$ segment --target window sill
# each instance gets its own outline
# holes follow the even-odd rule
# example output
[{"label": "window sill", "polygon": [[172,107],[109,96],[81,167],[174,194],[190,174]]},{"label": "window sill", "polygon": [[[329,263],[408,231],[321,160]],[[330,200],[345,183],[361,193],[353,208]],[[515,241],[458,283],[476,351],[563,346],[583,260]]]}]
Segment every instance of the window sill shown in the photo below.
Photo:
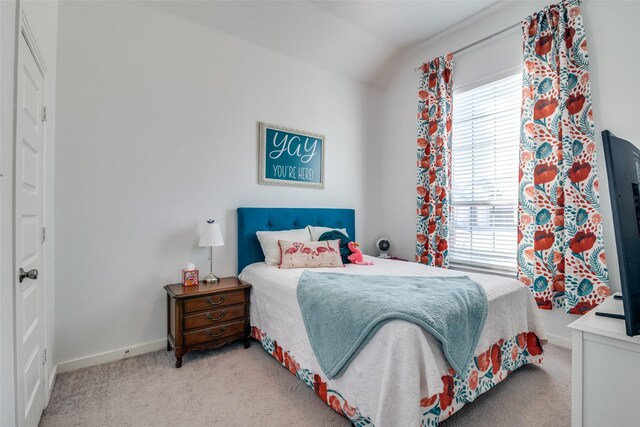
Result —
[{"label": "window sill", "polygon": [[493,269],[489,267],[481,267],[473,265],[457,264],[450,264],[450,269],[459,271],[463,271],[472,273],[476,273],[496,275],[515,279],[517,275],[515,271],[501,270],[497,269]]}]

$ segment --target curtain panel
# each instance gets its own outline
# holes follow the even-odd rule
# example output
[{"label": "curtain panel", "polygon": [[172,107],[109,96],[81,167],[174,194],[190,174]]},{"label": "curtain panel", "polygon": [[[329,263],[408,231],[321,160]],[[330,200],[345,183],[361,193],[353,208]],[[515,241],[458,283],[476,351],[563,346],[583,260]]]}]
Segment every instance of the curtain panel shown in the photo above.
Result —
[{"label": "curtain panel", "polygon": [[522,21],[524,59],[519,182],[518,261],[518,277],[524,284],[529,285],[540,309],[562,308],[570,313],[583,314],[604,300],[610,293],[603,241],[598,186],[595,137],[590,88],[589,61],[586,36],[579,1],[567,0],[550,6]]},{"label": "curtain panel", "polygon": [[423,64],[418,94],[417,177],[417,230],[416,261],[431,266],[448,267],[448,246],[450,206],[449,201],[451,186],[451,138],[452,116],[452,86],[453,54],[438,57],[427,63]]}]

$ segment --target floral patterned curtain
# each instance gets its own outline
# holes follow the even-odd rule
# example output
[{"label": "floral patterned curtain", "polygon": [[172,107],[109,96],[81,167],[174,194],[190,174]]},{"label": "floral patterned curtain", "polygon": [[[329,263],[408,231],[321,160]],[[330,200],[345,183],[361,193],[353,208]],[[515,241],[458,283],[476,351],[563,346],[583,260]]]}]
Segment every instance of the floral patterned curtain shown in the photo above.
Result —
[{"label": "floral patterned curtain", "polygon": [[452,109],[452,87],[453,55],[448,53],[447,57],[437,57],[430,62],[423,64],[418,95],[417,180],[417,232],[416,261],[433,266],[448,267],[448,222],[450,210],[449,197],[451,186],[451,131]]},{"label": "floral patterned curtain", "polygon": [[519,182],[518,275],[521,282],[530,286],[540,309],[564,308],[569,313],[582,314],[599,304],[610,293],[603,242],[598,187],[595,136],[592,112],[587,44],[579,0],[565,0],[525,19],[522,24],[524,41],[524,63]]}]

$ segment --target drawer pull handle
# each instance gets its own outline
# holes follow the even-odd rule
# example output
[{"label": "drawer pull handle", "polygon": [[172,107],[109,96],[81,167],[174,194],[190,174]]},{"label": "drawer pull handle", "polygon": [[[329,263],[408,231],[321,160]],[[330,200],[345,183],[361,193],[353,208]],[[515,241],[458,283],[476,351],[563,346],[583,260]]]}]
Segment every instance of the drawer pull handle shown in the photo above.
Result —
[{"label": "drawer pull handle", "polygon": [[212,317],[211,313],[207,313],[206,316],[206,318],[213,322],[221,319],[225,316],[227,312],[225,311],[218,316],[214,318]]},{"label": "drawer pull handle", "polygon": [[222,302],[226,300],[226,295],[222,295],[224,296],[221,296],[220,300],[215,302],[209,296],[206,300],[207,302],[214,306],[221,304]]},{"label": "drawer pull handle", "polygon": [[222,327],[220,331],[220,332],[213,334],[210,329],[205,331],[206,335],[208,335],[212,337],[216,337],[221,335],[226,331],[226,327]]}]

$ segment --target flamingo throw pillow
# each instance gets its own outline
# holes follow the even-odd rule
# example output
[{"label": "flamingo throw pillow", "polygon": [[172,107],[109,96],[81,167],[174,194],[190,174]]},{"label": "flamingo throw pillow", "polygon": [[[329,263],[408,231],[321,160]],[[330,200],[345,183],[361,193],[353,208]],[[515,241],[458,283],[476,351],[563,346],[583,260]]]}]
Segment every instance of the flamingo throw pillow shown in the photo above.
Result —
[{"label": "flamingo throw pillow", "polygon": [[344,267],[340,254],[340,240],[314,241],[309,241],[305,242],[280,240],[278,242],[280,246],[281,254],[281,261],[280,268],[286,269],[295,268],[339,267]]}]

